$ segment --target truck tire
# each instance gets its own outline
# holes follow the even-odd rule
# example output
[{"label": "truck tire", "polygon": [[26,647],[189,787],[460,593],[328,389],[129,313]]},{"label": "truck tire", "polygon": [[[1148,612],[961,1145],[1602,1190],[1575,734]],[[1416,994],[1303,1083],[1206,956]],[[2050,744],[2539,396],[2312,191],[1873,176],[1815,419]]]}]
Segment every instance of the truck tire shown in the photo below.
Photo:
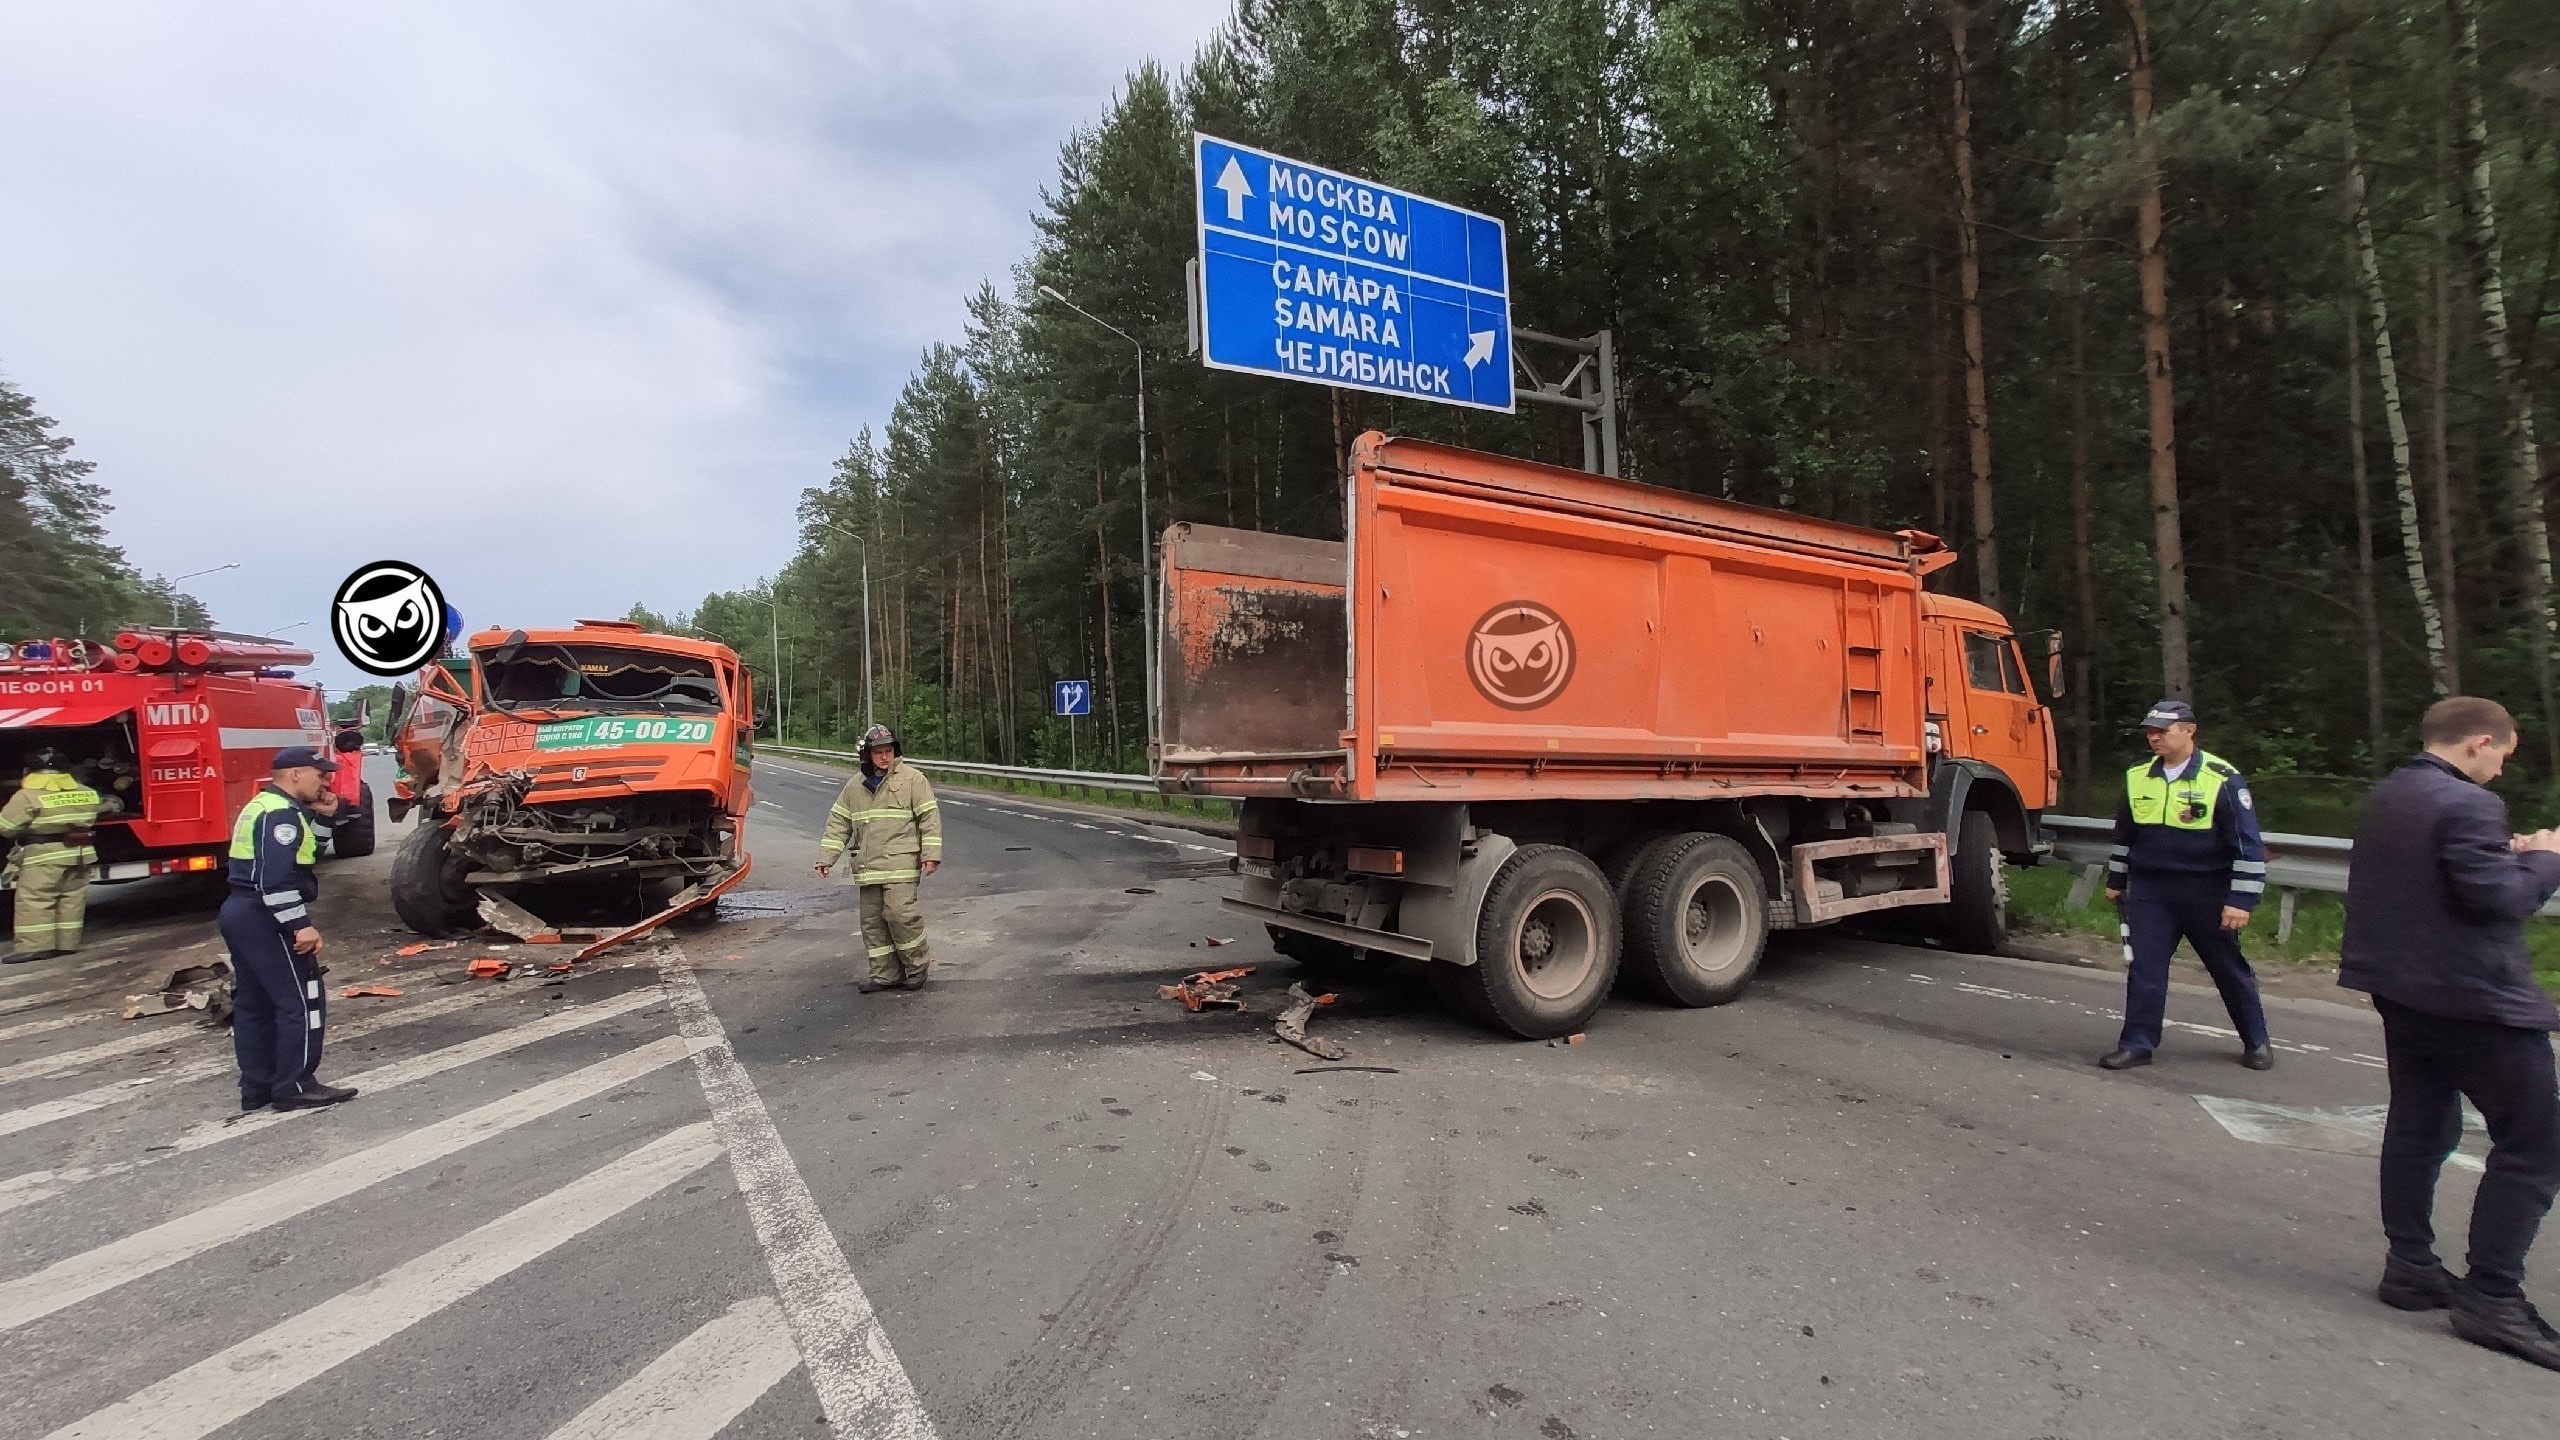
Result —
[{"label": "truck tire", "polygon": [[1467,1016],[1525,1039],[1554,1038],[1580,1030],[1608,994],[1619,963],[1619,925],[1616,902],[1605,876],[1591,860],[1566,846],[1534,845],[1521,848],[1502,867],[1486,892],[1476,927],[1476,964],[1466,967],[1432,966],[1436,982]]},{"label": "truck tire", "polygon": [[1937,909],[1937,935],[1949,948],[1972,953],[1995,953],[2005,945],[2008,935],[2006,864],[1991,817],[1986,813],[1972,810],[1963,814],[1958,831],[1959,844],[1951,862],[1951,902]]},{"label": "truck tire", "polygon": [[359,813],[333,829],[330,835],[331,852],[340,859],[356,858],[369,855],[375,851],[377,840],[375,802],[370,786],[366,784],[360,788]]},{"label": "truck tire", "polygon": [[1639,992],[1668,1005],[1699,1007],[1721,1004],[1736,998],[1750,982],[1764,951],[1769,931],[1765,888],[1759,866],[1740,843],[1719,834],[1691,833],[1671,836],[1647,848],[1631,875],[1626,900],[1624,977]]},{"label": "truck tire", "polygon": [[447,862],[448,831],[442,824],[422,823],[397,851],[392,865],[391,894],[396,914],[411,930],[431,938],[465,932],[477,927],[476,895],[451,875]]}]

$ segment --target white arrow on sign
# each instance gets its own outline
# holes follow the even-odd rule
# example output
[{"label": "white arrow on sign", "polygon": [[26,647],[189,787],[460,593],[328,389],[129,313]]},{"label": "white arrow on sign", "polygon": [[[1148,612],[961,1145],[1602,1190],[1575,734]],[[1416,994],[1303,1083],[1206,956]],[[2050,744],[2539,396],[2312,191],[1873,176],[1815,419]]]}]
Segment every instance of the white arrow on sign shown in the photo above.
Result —
[{"label": "white arrow on sign", "polygon": [[1224,193],[1227,203],[1227,218],[1232,221],[1241,221],[1245,218],[1244,201],[1253,193],[1238,160],[1231,154],[1213,187]]},{"label": "white arrow on sign", "polygon": [[1490,359],[1497,334],[1492,331],[1470,332],[1470,346],[1464,357],[1464,364],[1470,369]]}]

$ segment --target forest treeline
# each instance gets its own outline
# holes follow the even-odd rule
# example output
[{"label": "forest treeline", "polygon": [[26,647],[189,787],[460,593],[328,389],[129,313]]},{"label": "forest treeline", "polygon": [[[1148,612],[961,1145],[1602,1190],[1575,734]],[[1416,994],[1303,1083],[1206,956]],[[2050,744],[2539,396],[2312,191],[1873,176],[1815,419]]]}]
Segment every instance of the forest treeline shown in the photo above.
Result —
[{"label": "forest treeline", "polygon": [[104,639],[124,624],[171,624],[173,599],[179,623],[202,626],[212,623],[202,604],[160,579],[141,576],[108,537],[107,518],[112,508],[105,485],[93,478],[94,463],[71,455],[74,444],[22,389],[0,377],[0,641],[55,637]]},{"label": "forest treeline", "polygon": [[[1375,427],[1575,465],[1581,438],[1569,412],[1489,415],[1205,370],[1184,354],[1193,131],[1246,142],[1497,214],[1509,224],[1515,324],[1617,338],[1626,474],[1653,483],[1949,537],[1965,559],[1940,582],[2070,637],[2062,748],[2074,784],[2106,774],[2135,743],[2127,721],[2164,690],[2196,701],[2213,744],[2263,776],[2362,776],[2407,749],[2415,715],[2441,690],[2495,694],[2534,731],[2518,767],[2530,794],[2559,776],[2548,492],[2560,359],[2543,340],[2560,268],[2560,7],[2536,0],[1251,0],[1180,70],[1141,65],[1092,124],[1066,139],[1029,256],[969,300],[963,332],[925,351],[895,404],[802,499],[799,554],[760,588],[708,597],[690,618],[772,668],[794,733],[843,737],[860,725],[865,555],[876,707],[927,752],[1063,765],[1066,735],[1044,712],[1053,678],[1093,678],[1104,762],[1143,762],[1137,485],[1153,515],[1334,537],[1348,442]],[[1047,285],[1146,346],[1150,451],[1138,477],[1132,347],[1042,294]]]}]

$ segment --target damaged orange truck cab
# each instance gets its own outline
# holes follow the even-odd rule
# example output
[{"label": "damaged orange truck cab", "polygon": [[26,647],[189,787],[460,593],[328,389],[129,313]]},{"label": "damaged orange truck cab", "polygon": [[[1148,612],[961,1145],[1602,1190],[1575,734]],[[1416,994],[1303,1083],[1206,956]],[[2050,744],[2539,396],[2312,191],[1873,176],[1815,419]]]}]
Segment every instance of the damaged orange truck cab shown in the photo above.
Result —
[{"label": "damaged orange truck cab", "polygon": [[1990,608],[1924,592],[1922,579],[1954,558],[1934,536],[1870,529],[1373,433],[1355,446],[1343,543],[1182,524],[1167,533],[1158,783],[1166,792],[1242,798],[1233,908],[1267,924],[1282,952],[1317,967],[1396,955],[1421,960],[1457,1007],[1498,1028],[1537,1038],[1579,1029],[1618,979],[1669,1004],[1707,1005],[1733,998],[1750,980],[1769,931],[1894,910],[1965,949],[1992,949],[2005,937],[2004,862],[2033,861],[2058,778],[2051,722],[2008,621]]},{"label": "damaged orange truck cab", "polygon": [[582,620],[568,630],[486,630],[471,636],[468,696],[449,669],[423,671],[418,689],[398,691],[390,724],[405,769],[400,808],[416,808],[420,823],[395,860],[392,894],[402,920],[423,934],[473,929],[485,917],[507,929],[559,913],[556,906],[604,912],[614,924],[637,925],[702,908],[748,872],[745,821],[751,800],[753,685],[737,654],[718,642],[649,632],[627,621]]}]

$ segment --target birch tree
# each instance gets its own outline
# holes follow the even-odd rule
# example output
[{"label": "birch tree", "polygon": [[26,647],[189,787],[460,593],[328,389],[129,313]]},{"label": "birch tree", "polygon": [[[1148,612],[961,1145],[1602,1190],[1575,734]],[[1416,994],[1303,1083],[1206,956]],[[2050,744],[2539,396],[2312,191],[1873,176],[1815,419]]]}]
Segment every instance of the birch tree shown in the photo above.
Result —
[{"label": "birch tree", "polygon": [[2432,682],[2437,695],[2452,694],[2443,620],[2426,567],[2410,440],[2393,348],[2387,294],[2367,201],[2367,187],[2351,90],[2342,89],[2346,177],[2345,194],[2356,261],[2374,333],[2374,352],[2391,451],[2406,570],[2420,612]]},{"label": "birch tree", "polygon": [[2524,581],[2539,688],[2553,773],[2560,774],[2560,727],[2555,727],[2554,648],[2560,641],[2560,618],[2554,612],[2551,546],[2543,505],[2532,383],[2510,335],[2482,85],[2478,21],[2474,0],[2446,0],[2446,16],[2453,40],[2453,87],[2457,110],[2456,161],[2464,221],[2463,236],[2481,319],[2482,337],[2493,366],[2502,403],[2513,523],[2524,552]]}]

